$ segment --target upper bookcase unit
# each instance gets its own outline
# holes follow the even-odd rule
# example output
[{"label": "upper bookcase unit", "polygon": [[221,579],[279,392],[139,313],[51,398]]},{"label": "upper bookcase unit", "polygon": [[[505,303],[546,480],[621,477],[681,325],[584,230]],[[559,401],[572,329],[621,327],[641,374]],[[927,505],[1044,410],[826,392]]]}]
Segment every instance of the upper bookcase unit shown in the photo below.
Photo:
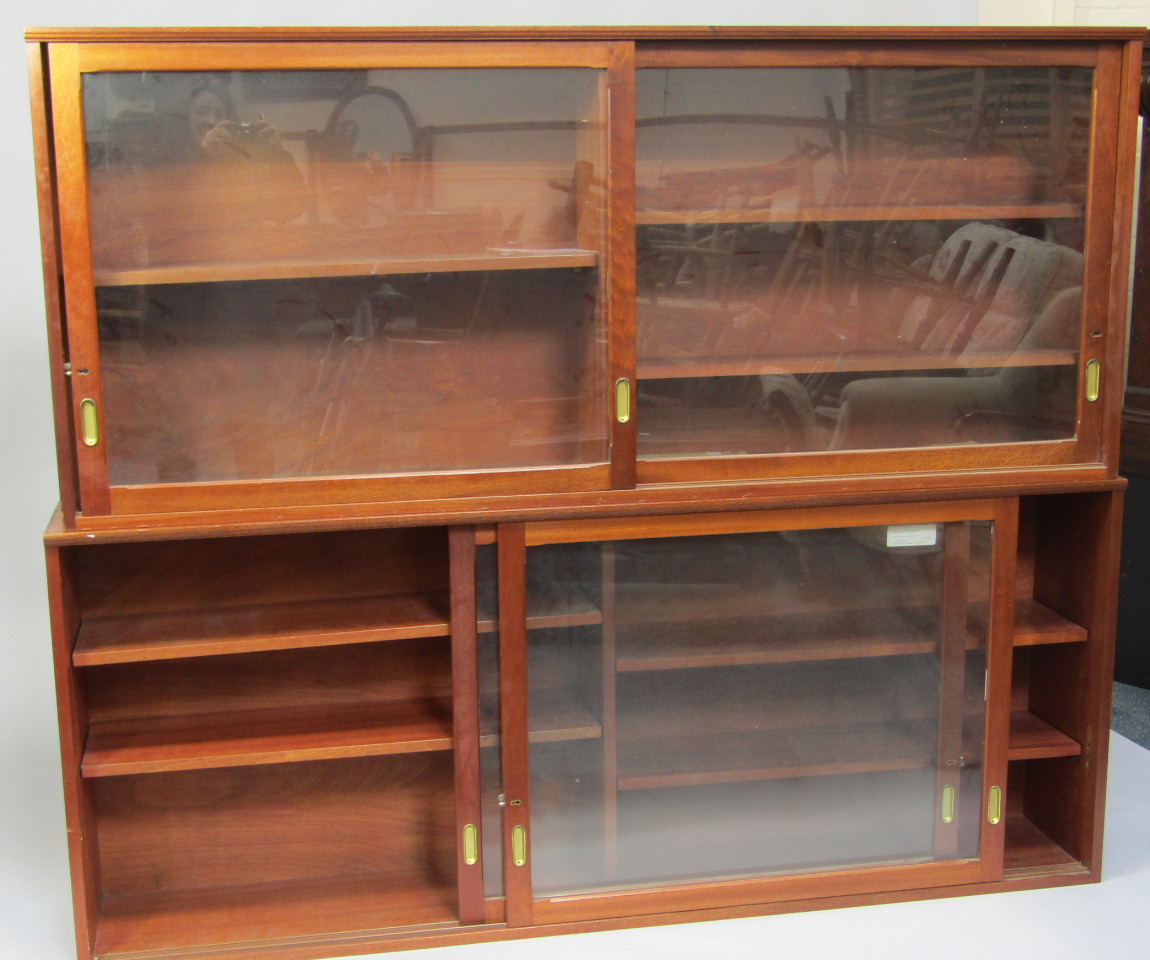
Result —
[{"label": "upper bookcase unit", "polygon": [[547,494],[588,494],[580,503],[643,505],[657,484],[1013,470],[1022,483],[1063,470],[1110,471],[1122,374],[1138,56],[1132,31],[529,31],[45,32],[30,44],[66,520],[343,504],[494,497],[507,509],[535,508]]}]

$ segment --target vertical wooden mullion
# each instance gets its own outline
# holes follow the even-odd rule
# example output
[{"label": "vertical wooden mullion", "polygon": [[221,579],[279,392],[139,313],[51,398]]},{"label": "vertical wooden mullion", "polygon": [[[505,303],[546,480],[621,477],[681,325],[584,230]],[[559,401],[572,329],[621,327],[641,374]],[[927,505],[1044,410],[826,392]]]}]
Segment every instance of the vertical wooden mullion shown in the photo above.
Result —
[{"label": "vertical wooden mullion", "polygon": [[[611,487],[632,488],[636,485],[637,417],[635,290],[635,89],[634,44],[629,41],[611,44],[608,74],[608,168],[607,174],[608,220],[608,339],[610,454]],[[614,384],[625,377],[630,385],[630,406],[625,423],[619,423]]]},{"label": "vertical wooden mullion", "polygon": [[[499,525],[497,537],[500,656],[500,714],[504,802],[503,813],[504,884],[506,900],[506,921],[512,927],[531,925],[533,916],[530,848],[531,844],[529,789],[528,693],[525,560],[525,527],[521,522]],[[513,829],[523,827],[526,831],[526,864],[515,866],[512,850]]]},{"label": "vertical wooden mullion", "polygon": [[64,296],[71,370],[73,424],[80,424],[80,405],[85,398],[95,401],[99,439],[93,447],[85,446],[77,435],[75,445],[81,512],[92,516],[110,513],[109,483],[96,310],[94,276],[91,252],[82,102],[82,81],[77,44],[51,44],[48,51],[60,226],[60,253],[64,276]]},{"label": "vertical wooden mullion", "polygon": [[612,543],[604,543],[602,547],[602,688],[602,719],[604,842],[604,856],[605,876],[610,879],[616,875],[618,864],[618,819],[616,689],[615,582],[615,553]]},{"label": "vertical wooden mullion", "polygon": [[83,690],[72,663],[72,652],[80,626],[80,614],[71,555],[65,549],[49,547],[45,551],[59,727],[68,848],[77,949],[79,958],[94,956],[102,888],[98,848],[97,822],[91,783],[82,778],[81,767],[88,726],[88,713]]},{"label": "vertical wooden mullion", "polygon": [[[1110,326],[1111,263],[1114,250],[1116,212],[1115,203],[1116,172],[1119,167],[1117,132],[1121,98],[1119,94],[1122,69],[1122,45],[1116,43],[1101,45],[1094,77],[1092,121],[1084,254],[1082,325],[1080,334],[1079,377],[1077,394],[1079,461],[1084,462],[1098,461],[1102,457],[1104,428],[1103,411],[1110,402],[1106,363],[1108,340],[1106,334]],[[1094,403],[1085,401],[1085,374],[1087,363],[1093,360],[1103,364],[1104,397]],[[1117,349],[1124,350],[1124,337]]]},{"label": "vertical wooden mullion", "polygon": [[[453,743],[455,786],[458,908],[460,923],[479,923],[485,920],[480,769],[478,654],[475,557],[476,544],[474,527],[452,527],[449,531],[449,553],[453,710]],[[466,863],[463,839],[464,831],[469,828],[475,830],[477,859],[473,864]]]},{"label": "vertical wooden mullion", "polygon": [[[937,764],[934,851],[935,859],[952,859],[957,855],[963,742],[965,663],[970,552],[970,528],[965,522],[945,523],[942,599],[939,647],[940,678],[939,683],[939,710],[936,760]],[[944,793],[948,788],[953,791],[953,816],[949,823],[942,822],[942,805]]]},{"label": "vertical wooden mullion", "polygon": [[[1016,573],[1017,569],[1019,505],[1017,497],[996,500],[991,564],[989,627],[987,642],[987,665],[982,797],[980,807],[982,880],[1001,879],[1006,830],[1006,802],[1013,657],[1013,635],[1017,586]],[[1002,794],[1002,817],[998,824],[990,824],[987,817],[990,789],[998,787]]]},{"label": "vertical wooden mullion", "polygon": [[56,196],[55,160],[51,145],[53,129],[47,82],[46,47],[38,43],[28,43],[27,50],[33,124],[33,142],[36,172],[45,302],[48,332],[49,364],[52,388],[61,510],[65,527],[73,526],[79,497],[77,486],[76,439],[71,412],[70,390],[65,366],[69,358],[62,303],[60,254],[57,227],[59,209]]},{"label": "vertical wooden mullion", "polygon": [[[1126,360],[1128,301],[1130,294],[1131,247],[1134,242],[1137,171],[1136,167],[1138,122],[1142,64],[1142,43],[1132,41],[1124,45],[1119,89],[1115,98],[1119,104],[1117,143],[1118,158],[1114,194],[1117,204],[1113,218],[1112,263],[1110,281],[1108,347],[1103,367],[1101,457],[1107,465],[1110,476],[1117,477],[1120,448],[1120,426],[1126,376]],[[1143,184],[1142,190],[1150,189],[1150,184]]]}]

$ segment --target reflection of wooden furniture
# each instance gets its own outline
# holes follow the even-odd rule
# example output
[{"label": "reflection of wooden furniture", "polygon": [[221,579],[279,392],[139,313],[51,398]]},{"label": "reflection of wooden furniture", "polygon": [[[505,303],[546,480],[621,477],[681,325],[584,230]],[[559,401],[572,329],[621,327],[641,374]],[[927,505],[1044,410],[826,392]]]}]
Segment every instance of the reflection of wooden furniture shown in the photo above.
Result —
[{"label": "reflection of wooden furniture", "polygon": [[[1098,881],[1122,482],[1115,472],[1127,246],[1137,35],[1134,31],[504,30],[458,31],[34,32],[29,49],[62,501],[46,545],[75,915],[80,957],[312,956],[782,910]],[[172,115],[163,80],[195,69],[229,77],[244,118],[269,113],[298,168],[249,168],[241,176],[144,148],[150,118]],[[388,156],[304,147],[346,93],[371,82],[407,103],[403,145]],[[956,432],[917,428],[931,404],[888,402],[903,389],[940,397],[984,380],[1005,395],[966,411]],[[1010,135],[1008,96],[1026,70],[1044,98],[1034,154],[1022,157]],[[1015,328],[985,328],[1026,263],[1059,258]],[[1050,436],[1019,383],[1051,369],[1062,375]],[[937,82],[954,97],[901,125],[884,115]],[[747,112],[725,108],[732,79],[755,86]],[[838,436],[863,419],[878,441]]]}]

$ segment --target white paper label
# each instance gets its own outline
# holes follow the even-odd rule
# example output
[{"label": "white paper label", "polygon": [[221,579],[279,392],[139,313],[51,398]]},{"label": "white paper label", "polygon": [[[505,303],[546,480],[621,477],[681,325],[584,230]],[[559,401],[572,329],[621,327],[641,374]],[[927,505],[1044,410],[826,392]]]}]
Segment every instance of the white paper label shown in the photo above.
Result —
[{"label": "white paper label", "polygon": [[937,524],[932,524],[888,525],[886,542],[888,547],[933,546],[937,543]]}]

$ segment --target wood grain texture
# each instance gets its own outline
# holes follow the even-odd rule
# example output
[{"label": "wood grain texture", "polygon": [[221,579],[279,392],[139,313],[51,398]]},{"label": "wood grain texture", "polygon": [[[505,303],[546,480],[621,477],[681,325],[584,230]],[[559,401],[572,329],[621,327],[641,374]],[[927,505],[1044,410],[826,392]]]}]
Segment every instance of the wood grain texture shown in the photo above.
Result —
[{"label": "wood grain texture", "polygon": [[133,719],[99,721],[91,723],[82,766],[84,777],[120,776],[146,773],[452,750],[452,732],[449,702],[392,702],[382,705],[304,708],[161,717],[142,721]]},{"label": "wood grain texture", "polygon": [[535,903],[535,914],[540,922],[566,922],[658,912],[672,912],[702,908],[798,899],[808,896],[833,896],[846,893],[855,894],[974,881],[978,879],[979,864],[975,861],[945,864],[923,864],[888,866],[871,870],[849,870],[810,875],[683,885],[662,890],[623,890],[606,893],[556,897]]},{"label": "wood grain texture", "polygon": [[452,763],[449,753],[440,752],[103,778],[94,782],[106,897],[172,893],[226,897],[226,891],[257,885],[282,885],[289,890],[296,883],[407,874],[421,876],[444,891],[448,919],[455,911],[454,802],[451,789]]},{"label": "wood grain texture", "polygon": [[1129,27],[873,26],[679,26],[535,26],[475,27],[449,26],[397,27],[88,27],[30,27],[24,32],[27,40],[46,41],[141,43],[187,40],[214,42],[248,40],[289,42],[342,41],[389,39],[400,41],[430,40],[451,41],[475,39],[552,40],[588,39],[599,40],[773,40],[839,40],[867,46],[879,41],[962,41],[965,45],[986,40],[1000,44],[1045,42],[1053,44],[1097,43],[1100,39],[1137,40],[1145,36],[1144,29]]},{"label": "wood grain texture", "polygon": [[847,508],[814,508],[783,511],[744,511],[719,515],[695,514],[581,521],[577,520],[533,523],[527,526],[526,541],[531,547],[539,544],[658,537],[725,534],[788,530],[807,530],[888,524],[935,523],[963,519],[990,519],[993,515],[993,502],[985,500],[959,501],[946,503],[883,505],[859,505]]},{"label": "wood grain texture", "polygon": [[81,627],[73,654],[73,663],[79,667],[150,660],[219,655],[449,635],[446,595],[434,594],[403,594],[380,598],[351,598],[247,606],[219,611],[188,611],[86,619]]},{"label": "wood grain texture", "polygon": [[1012,642],[1016,601],[1019,512],[1018,499],[1002,499],[996,500],[990,575],[991,607],[986,660],[983,773],[979,806],[980,846],[984,880],[1000,879],[1002,875],[1006,830],[1005,817],[995,824],[990,823],[987,816],[989,795],[992,788],[998,787],[1008,803],[1008,746],[1011,703],[1013,652]]},{"label": "wood grain texture", "polygon": [[414,936],[457,925],[453,908],[453,891],[441,875],[425,870],[329,879],[223,887],[219,889],[149,893],[112,897],[105,899],[95,948],[100,956],[151,955],[167,950],[194,955],[198,949],[217,957],[220,944],[237,953],[279,952],[321,938],[324,945],[310,948],[327,954],[341,944],[372,936],[393,936],[398,930]]},{"label": "wood grain texture", "polygon": [[[527,560],[523,524],[501,524],[497,531],[500,660],[500,712],[501,764],[505,804],[503,808],[503,858],[507,924],[512,927],[530,926],[533,922],[531,866],[531,827],[530,812],[528,683],[525,568]],[[513,831],[517,826],[526,829],[526,863],[519,865],[513,864]]]},{"label": "wood grain texture", "polygon": [[[962,794],[961,760],[964,749],[963,725],[966,711],[965,696],[967,665],[966,661],[971,555],[971,533],[968,523],[951,522],[944,525],[942,588],[938,649],[939,661],[937,742],[934,757],[936,767],[934,852],[937,859],[953,859],[958,853],[960,818],[955,815],[962,805],[971,801]],[[954,808],[949,824],[943,821],[942,813],[944,792],[948,788],[953,792]]]},{"label": "wood grain texture", "polygon": [[1134,240],[1137,173],[1136,160],[1143,45],[1136,42],[1123,45],[1118,96],[1119,103],[1115,197],[1114,235],[1112,241],[1112,261],[1115,266],[1110,277],[1108,347],[1104,370],[1103,399],[1102,459],[1109,464],[1112,474],[1117,476],[1121,449],[1121,415],[1126,378],[1126,357],[1129,333],[1131,250]]},{"label": "wood grain texture", "polygon": [[[1126,167],[1126,160],[1118,157],[1118,126],[1123,105],[1122,48],[1116,44],[1101,47],[1094,79],[1086,239],[1084,249],[1083,313],[1080,356],[1078,433],[1086,456],[1102,459],[1106,408],[1112,408],[1112,416],[1117,416],[1109,396],[1112,372],[1107,365],[1109,333],[1111,329],[1110,298],[1112,281],[1111,268],[1115,240],[1121,241],[1121,231],[1116,225],[1123,223],[1123,214],[1116,207],[1115,187],[1119,169]],[[1092,359],[1103,365],[1103,387],[1108,395],[1100,402],[1086,402],[1085,397],[1085,368]]]},{"label": "wood grain texture", "polygon": [[1027,765],[1026,816],[1041,830],[1098,876],[1104,808],[1103,800],[1113,668],[1113,645],[1122,497],[1121,493],[1072,495],[1043,502],[1037,521],[1035,598],[1087,629],[1086,643],[1033,648],[1030,656],[1029,710],[1082,745],[1082,756]]},{"label": "wood grain texture", "polygon": [[1096,48],[1090,44],[1054,43],[1044,44],[1036,37],[1023,46],[1012,47],[1000,43],[954,42],[953,38],[936,37],[933,43],[912,43],[909,36],[897,42],[885,42],[877,36],[864,45],[846,45],[794,38],[782,43],[763,42],[743,45],[735,43],[681,42],[670,44],[647,43],[639,47],[636,65],[642,68],[678,67],[683,68],[721,67],[933,67],[943,63],[953,66],[1094,66],[1097,57]]},{"label": "wood grain texture", "polygon": [[836,372],[878,372],[1007,368],[1042,366],[1072,366],[1077,362],[1073,351],[1050,350],[1004,354],[924,355],[919,354],[898,356],[887,353],[844,353],[833,358],[820,354],[801,356],[774,356],[761,358],[726,356],[687,358],[644,357],[638,363],[636,377],[641,380],[695,377],[742,376],[795,373],[806,373],[823,370],[832,364]]},{"label": "wood grain texture", "polygon": [[[610,203],[608,219],[609,278],[609,379],[611,394],[611,487],[630,488],[636,484],[635,461],[637,438],[637,384],[635,378],[635,248],[635,52],[633,43],[618,43],[612,46],[608,85],[608,184]],[[621,423],[613,385],[621,378],[628,379],[630,405],[625,423]]]},{"label": "wood grain texture", "polygon": [[52,150],[53,130],[50,106],[51,95],[47,83],[46,50],[41,44],[29,43],[27,47],[33,135],[33,143],[44,283],[44,294],[48,333],[49,362],[52,390],[61,511],[66,524],[74,522],[78,499],[75,436],[71,412],[69,384],[65,373],[69,355],[62,300],[62,269],[57,228],[59,213],[56,191],[55,158]]},{"label": "wood grain texture", "polygon": [[80,499],[79,508],[87,515],[102,515],[110,513],[108,486],[106,428],[103,416],[103,396],[90,239],[81,94],[77,46],[70,44],[53,44],[48,51],[59,223],[59,238],[71,379],[71,423],[80,423],[80,403],[87,398],[96,402],[99,442],[89,447],[74,437]]},{"label": "wood grain texture", "polygon": [[219,537],[292,531],[323,532],[378,526],[409,527],[421,524],[481,522],[681,513],[686,510],[708,512],[762,508],[789,508],[816,505],[888,502],[940,502],[958,498],[1058,494],[1077,489],[1125,489],[1125,479],[1108,477],[1104,464],[1070,464],[1061,466],[996,469],[989,473],[970,470],[847,475],[691,484],[680,482],[631,490],[431,499],[416,501],[392,500],[264,508],[256,505],[238,509],[176,512],[108,517],[77,517],[74,531],[56,527],[45,534],[45,543],[55,546]]},{"label": "wood grain texture", "polygon": [[[454,788],[456,803],[456,865],[458,880],[458,916],[461,923],[481,923],[485,919],[480,758],[480,717],[476,593],[476,544],[473,529],[453,526],[448,532],[451,588],[452,688],[454,770]],[[462,837],[468,825],[475,830],[478,860],[467,864]]]},{"label": "wood grain texture", "polygon": [[142,40],[132,44],[89,42],[79,45],[79,67],[84,73],[117,70],[226,70],[430,68],[456,68],[607,67],[609,50],[601,43],[572,41],[560,44],[468,41],[457,38],[451,43],[380,40],[376,42],[348,38],[344,43],[325,42],[314,33],[305,44],[282,43],[270,37],[253,42],[250,32],[243,40],[214,37],[205,42],[189,35]]},{"label": "wood grain texture", "polygon": [[1057,203],[1019,205],[954,203],[945,205],[920,204],[901,206],[844,206],[818,205],[777,210],[769,207],[757,209],[700,209],[672,210],[650,209],[640,206],[635,218],[638,225],[667,224],[805,223],[888,221],[945,220],[963,221],[1006,218],[1081,218],[1085,211],[1079,204]]},{"label": "wood grain texture", "polygon": [[1026,711],[1012,711],[1010,722],[1010,734],[1008,752],[1008,760],[1013,761],[1075,756],[1081,754],[1081,745],[1074,740],[1041,719]]},{"label": "wood grain texture", "polygon": [[88,726],[88,712],[83,688],[69,666],[71,652],[81,621],[74,558],[71,551],[47,548],[45,555],[63,785],[74,924],[79,960],[92,956],[102,892],[101,869],[95,813],[91,789],[82,780],[80,768]]}]

